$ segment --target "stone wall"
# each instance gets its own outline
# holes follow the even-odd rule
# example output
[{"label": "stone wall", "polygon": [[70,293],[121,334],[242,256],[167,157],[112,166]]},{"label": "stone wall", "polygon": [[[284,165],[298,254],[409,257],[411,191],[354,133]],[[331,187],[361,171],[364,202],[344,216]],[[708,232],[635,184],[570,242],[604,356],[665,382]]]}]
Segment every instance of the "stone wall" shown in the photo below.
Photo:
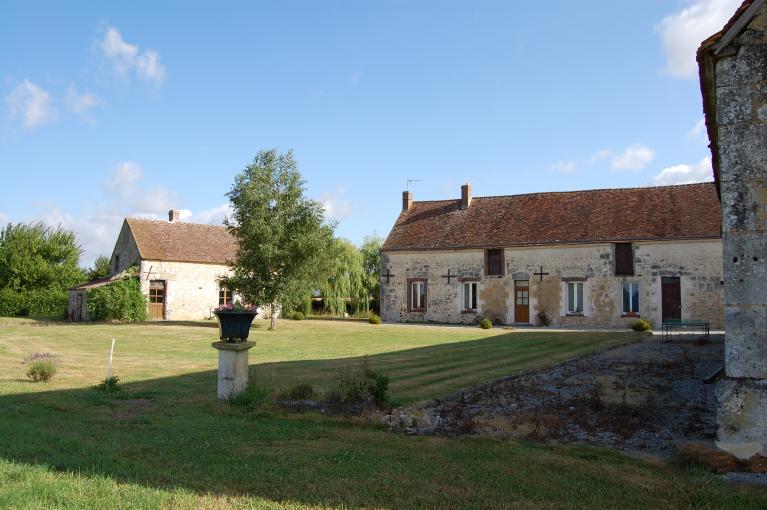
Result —
[{"label": "stone wall", "polygon": [[230,274],[230,269],[224,265],[179,262],[157,261],[141,261],[141,282],[142,290],[147,296],[149,292],[150,280],[164,280],[166,284],[166,320],[196,320],[210,318],[212,309],[218,306],[220,285],[218,283],[219,278]]},{"label": "stone wall", "polygon": [[726,345],[725,370],[727,377],[719,384],[718,393],[720,402],[718,439],[720,446],[740,456],[747,457],[754,453],[767,454],[767,7],[762,6],[761,10],[715,63],[716,113],[719,154],[719,167],[723,217],[724,269],[726,312]]},{"label": "stone wall", "polygon": [[110,262],[110,277],[123,271],[134,264],[138,264],[140,260],[140,254],[137,246],[127,222],[124,221],[114,247]]},{"label": "stone wall", "polygon": [[[682,297],[682,318],[710,319],[714,328],[723,327],[722,248],[720,240],[634,242],[635,276],[614,276],[614,244],[606,243],[504,249],[505,273],[502,277],[484,275],[484,250],[425,251],[421,252],[386,252],[382,254],[382,271],[385,276],[387,269],[395,276],[387,283],[384,275],[381,285],[381,315],[386,322],[428,321],[451,323],[471,323],[479,316],[490,318],[499,323],[514,324],[514,288],[516,280],[528,280],[530,285],[529,316],[532,323],[539,311],[545,311],[555,325],[625,328],[636,317],[622,317],[622,282],[638,282],[640,286],[640,316],[659,328],[661,320],[661,278],[665,276],[680,277]],[[425,313],[407,312],[407,282],[411,278],[427,278],[427,305]],[[566,281],[575,279],[584,282],[584,312],[582,316],[568,316],[566,308]],[[477,313],[467,313],[462,310],[463,281],[476,281],[478,285]],[[545,273],[542,281],[534,273],[539,272],[542,265]],[[449,269],[454,276],[449,285],[445,277]]]}]

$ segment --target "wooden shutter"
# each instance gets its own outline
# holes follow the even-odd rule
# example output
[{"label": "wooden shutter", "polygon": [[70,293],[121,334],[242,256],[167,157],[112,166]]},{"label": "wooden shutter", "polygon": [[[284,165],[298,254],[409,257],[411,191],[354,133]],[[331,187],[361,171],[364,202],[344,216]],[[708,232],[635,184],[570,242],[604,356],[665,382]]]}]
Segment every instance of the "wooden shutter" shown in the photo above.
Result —
[{"label": "wooden shutter", "polygon": [[486,251],[486,270],[485,274],[489,276],[499,276],[503,275],[503,251],[500,249],[492,249]]},{"label": "wooden shutter", "polygon": [[615,243],[615,275],[634,275],[634,271],[633,248],[631,243]]}]

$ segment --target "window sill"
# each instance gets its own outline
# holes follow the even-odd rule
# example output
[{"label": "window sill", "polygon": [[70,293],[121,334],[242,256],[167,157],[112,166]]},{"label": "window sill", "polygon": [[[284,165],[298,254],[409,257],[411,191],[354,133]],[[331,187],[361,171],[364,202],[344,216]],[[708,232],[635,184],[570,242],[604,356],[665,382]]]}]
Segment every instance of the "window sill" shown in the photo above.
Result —
[{"label": "window sill", "polygon": [[477,313],[476,309],[468,309],[467,310],[463,310],[462,309],[461,314],[475,314]]},{"label": "window sill", "polygon": [[584,317],[584,314],[582,313],[567,313],[566,316],[569,317]]},{"label": "window sill", "polygon": [[640,314],[636,313],[624,313],[620,316],[623,318],[639,318],[640,316]]}]

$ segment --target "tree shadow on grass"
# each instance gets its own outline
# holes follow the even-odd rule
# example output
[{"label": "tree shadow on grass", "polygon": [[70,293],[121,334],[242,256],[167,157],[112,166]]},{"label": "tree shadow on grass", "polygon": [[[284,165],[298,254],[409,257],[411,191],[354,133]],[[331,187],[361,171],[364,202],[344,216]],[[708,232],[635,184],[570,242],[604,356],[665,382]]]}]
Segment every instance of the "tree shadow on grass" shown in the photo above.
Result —
[{"label": "tree shadow on grass", "polygon": [[[580,459],[571,448],[557,453],[549,447],[471,439],[451,440],[402,436],[368,425],[361,426],[348,419],[305,414],[291,415],[275,409],[251,409],[229,405],[215,400],[216,374],[214,370],[124,384],[119,392],[107,394],[88,388],[0,396],[0,457],[15,462],[41,465],[63,472],[111,476],[116,481],[166,489],[181,488],[201,494],[263,498],[271,501],[361,507],[472,507],[546,500],[579,506],[591,503],[619,502],[628,492],[647,490],[640,480],[634,488],[614,479],[622,469],[647,469],[616,454],[600,453],[598,461]],[[372,366],[388,366],[402,359],[447,361],[469,355],[468,346],[494,348],[501,337],[413,349],[407,352],[381,354],[368,358]],[[257,378],[268,369],[299,383],[301,372],[309,376],[324,360],[254,365]],[[575,472],[556,468],[565,460]],[[592,496],[583,496],[583,484],[594,490]],[[333,361],[356,365],[360,358]],[[612,471],[602,469],[604,460],[608,458]],[[550,486],[559,486],[558,492],[550,493]]]}]

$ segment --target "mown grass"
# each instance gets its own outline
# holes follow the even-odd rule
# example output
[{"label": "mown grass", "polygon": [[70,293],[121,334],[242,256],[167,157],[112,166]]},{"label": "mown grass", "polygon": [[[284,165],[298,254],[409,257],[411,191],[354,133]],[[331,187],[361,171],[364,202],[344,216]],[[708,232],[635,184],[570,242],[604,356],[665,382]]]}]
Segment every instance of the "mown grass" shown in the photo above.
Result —
[{"label": "mown grass", "polygon": [[[685,467],[645,463],[604,449],[545,446],[513,441],[408,437],[345,419],[230,406],[215,400],[216,353],[209,345],[217,332],[205,325],[60,325],[39,327],[23,321],[3,321],[0,330],[0,508],[445,508],[722,507],[759,508],[767,505],[766,492],[727,485],[709,473]],[[558,359],[634,339],[633,334],[566,334],[449,328],[389,327],[317,321],[282,322],[277,332],[254,331],[257,346],[251,351],[259,383],[285,387],[309,380],[318,386],[334,384],[335,368],[357,362],[367,353],[371,364],[391,375],[394,397],[405,401],[427,398],[501,374],[553,363]],[[63,368],[49,384],[23,382],[20,360],[28,353],[41,350],[53,351],[63,357]],[[104,377],[107,352],[112,338],[117,338],[114,370],[124,378],[123,390],[110,396],[89,387]]]}]

